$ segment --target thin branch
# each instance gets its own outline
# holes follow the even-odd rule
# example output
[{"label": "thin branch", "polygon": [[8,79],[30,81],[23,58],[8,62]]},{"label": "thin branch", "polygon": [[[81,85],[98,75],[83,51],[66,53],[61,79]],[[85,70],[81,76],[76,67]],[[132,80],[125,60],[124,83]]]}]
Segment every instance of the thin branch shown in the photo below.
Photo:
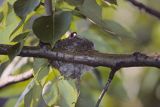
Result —
[{"label": "thin branch", "polygon": [[[26,46],[24,46],[22,50],[18,56],[27,57],[32,57],[45,58],[51,60],[56,60],[63,61],[67,62],[84,64],[89,65],[95,67],[99,66],[103,66],[112,68],[117,67],[121,68],[124,67],[137,67],[142,66],[155,67],[160,68],[160,55],[149,55],[143,54],[139,52],[136,52],[132,54],[115,54],[101,53],[97,51],[93,50],[82,52],[73,52],[61,50],[45,50],[38,47]],[[7,55],[9,51],[9,47],[10,49],[12,45],[6,45],[0,44],[0,55]]]},{"label": "thin branch", "polygon": [[0,89],[12,84],[24,81],[29,79],[33,77],[33,73],[32,75],[33,71],[31,70],[26,72],[25,72],[21,74],[13,76],[9,76],[2,78],[0,78]]},{"label": "thin branch", "polygon": [[139,8],[140,9],[142,9],[148,13],[158,18],[159,20],[160,18],[160,12],[151,8],[146,6],[146,5],[143,4],[138,1],[134,0],[126,0],[128,1],[134,5],[135,6]]},{"label": "thin branch", "polygon": [[108,91],[108,89],[113,79],[116,72],[119,68],[112,68],[112,69],[109,75],[107,83],[106,82],[105,86],[102,91],[99,97],[99,99],[98,99],[95,107],[99,107],[100,103],[102,100],[102,99],[107,91]]},{"label": "thin branch", "polygon": [[14,59],[11,63],[9,63],[7,67],[6,66],[2,73],[0,77],[1,78],[8,76],[12,73],[13,73],[14,70],[19,69],[19,67],[20,67],[25,64],[27,63],[28,59],[28,58],[17,57],[15,58]]},{"label": "thin branch", "polygon": [[45,0],[44,3],[45,8],[47,16],[49,16],[53,14],[52,5],[52,0]]}]

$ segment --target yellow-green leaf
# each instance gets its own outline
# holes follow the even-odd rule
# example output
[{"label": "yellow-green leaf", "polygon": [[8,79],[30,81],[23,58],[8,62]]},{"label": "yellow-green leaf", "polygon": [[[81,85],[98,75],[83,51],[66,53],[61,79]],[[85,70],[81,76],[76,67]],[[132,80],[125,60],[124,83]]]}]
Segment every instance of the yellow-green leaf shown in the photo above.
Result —
[{"label": "yellow-green leaf", "polygon": [[56,103],[58,100],[58,90],[57,86],[55,82],[48,81],[48,84],[47,82],[43,89],[42,94],[42,96],[45,102],[48,106],[52,106],[52,105],[56,104]]},{"label": "yellow-green leaf", "polygon": [[24,40],[29,33],[29,31],[25,32],[24,32],[18,35],[14,38],[13,37],[12,42],[20,42]]},{"label": "yellow-green leaf", "polygon": [[73,87],[67,80],[61,79],[63,80],[59,80],[58,83],[59,95],[60,93],[60,99],[59,103],[61,107],[75,107],[75,105],[77,101],[78,97],[78,93],[75,87]]}]

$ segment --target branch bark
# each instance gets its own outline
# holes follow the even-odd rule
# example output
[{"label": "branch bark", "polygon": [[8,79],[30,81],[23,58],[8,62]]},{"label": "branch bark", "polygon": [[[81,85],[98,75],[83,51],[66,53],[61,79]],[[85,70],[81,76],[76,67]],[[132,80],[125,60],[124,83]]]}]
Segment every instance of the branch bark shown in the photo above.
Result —
[{"label": "branch bark", "polygon": [[11,76],[5,76],[7,77],[0,78],[0,89],[12,84],[24,81],[29,79],[33,77],[32,70],[25,72],[21,74],[13,76],[9,75]]},{"label": "branch bark", "polygon": [[126,0],[131,3],[132,3],[132,4],[140,9],[142,9],[148,13],[158,18],[159,20],[160,18],[160,12],[153,9],[143,4],[138,1],[134,0]]},{"label": "branch bark", "polygon": [[45,8],[47,16],[49,16],[53,14],[52,5],[52,0],[45,0],[44,3]]},{"label": "branch bark", "polygon": [[[22,50],[18,56],[27,57],[31,57],[46,58],[50,60],[56,60],[63,61],[67,62],[84,64],[89,65],[95,67],[99,66],[103,66],[112,68],[116,67],[120,68],[125,67],[135,67],[144,66],[155,67],[160,68],[160,55],[149,55],[143,54],[139,52],[136,52],[132,54],[115,54],[101,53],[97,51],[91,50],[86,51],[82,53],[83,52],[71,52],[60,50],[46,50],[42,48],[29,46],[24,46]],[[0,44],[0,55],[7,55],[9,51],[9,47],[10,48],[13,46],[9,45]]]}]

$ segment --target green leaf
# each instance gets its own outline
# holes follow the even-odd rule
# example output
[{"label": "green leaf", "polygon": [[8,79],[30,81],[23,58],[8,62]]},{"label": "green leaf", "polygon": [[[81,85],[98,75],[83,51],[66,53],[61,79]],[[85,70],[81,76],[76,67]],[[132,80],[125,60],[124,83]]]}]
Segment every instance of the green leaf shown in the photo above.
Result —
[{"label": "green leaf", "polygon": [[54,39],[53,34],[54,34],[53,31],[53,16],[44,16],[37,18],[34,22],[32,28],[35,35],[43,42],[48,43],[52,43],[53,39]]},{"label": "green leaf", "polygon": [[15,104],[17,100],[17,98],[13,97],[14,98],[10,98],[6,101],[4,106],[2,107],[12,107],[14,104],[15,106]]},{"label": "green leaf", "polygon": [[67,11],[60,11],[56,13],[55,15],[55,19],[54,20],[55,22],[54,25],[55,23],[54,28],[55,28],[54,35],[54,41],[52,42],[53,44],[62,37],[62,35],[66,33],[70,26],[72,16],[71,12]]},{"label": "green leaf", "polygon": [[3,22],[5,23],[2,23],[2,27],[4,28],[0,29],[0,43],[2,43],[9,44],[10,42],[9,37],[11,33],[15,28],[19,22],[18,18],[15,14],[13,9],[9,4],[5,3],[4,2],[5,5],[3,7],[3,11],[4,17]]},{"label": "green leaf", "polygon": [[49,68],[48,63],[47,65],[43,65],[39,71],[37,75],[37,76],[36,80],[40,81],[41,80],[47,75],[49,71]]},{"label": "green leaf", "polygon": [[94,22],[96,23],[97,22],[100,20],[101,20],[102,14],[102,8],[97,4],[95,0],[85,0],[82,6],[79,6],[79,8],[80,12],[86,16]]},{"label": "green leaf", "polygon": [[47,59],[39,58],[34,58],[34,59],[33,67],[34,75],[40,70],[43,65],[47,65],[48,64],[48,60]]},{"label": "green leaf", "polygon": [[4,63],[5,62],[9,59],[8,56],[4,55],[0,55],[0,64]]},{"label": "green leaf", "polygon": [[52,106],[52,105],[56,104],[56,103],[58,99],[58,90],[57,86],[55,82],[48,81],[48,84],[47,82],[43,89],[42,94],[42,96],[45,102],[48,106]]},{"label": "green leaf", "polygon": [[[32,86],[32,90],[31,88],[27,94],[26,94],[24,99],[25,105],[25,107],[39,107],[42,100],[41,101],[42,96],[41,98],[42,89],[41,85],[37,83],[35,83],[33,87]],[[42,104],[41,106],[43,107]]]},{"label": "green leaf", "polygon": [[[13,84],[8,86],[4,88],[1,88],[0,91],[1,94],[0,95],[1,98],[12,98],[16,96],[19,96],[24,90],[27,85],[30,81],[31,80],[26,80],[28,81],[25,81]],[[20,87],[22,88],[19,88]]]},{"label": "green leaf", "polygon": [[14,10],[17,16],[18,16],[22,19],[21,20],[18,25],[12,32],[10,35],[10,37],[19,29],[21,28],[24,23],[26,16],[30,13],[39,5],[40,1],[41,0],[17,0],[14,4]]},{"label": "green leaf", "polygon": [[21,51],[23,47],[23,42],[20,42],[16,44],[9,48],[9,50],[8,55],[10,60],[13,60],[15,56],[17,56]]},{"label": "green leaf", "polygon": [[33,98],[32,93],[33,95],[32,91],[33,93],[33,89],[32,87],[26,95],[25,95],[24,99],[24,103],[25,107],[30,107],[31,101],[32,103],[32,96]]},{"label": "green leaf", "polygon": [[32,80],[27,86],[21,95],[18,99],[14,107],[19,107],[19,105],[22,101],[27,93],[32,89],[35,83],[35,80],[33,78]]},{"label": "green leaf", "polygon": [[80,12],[86,16],[93,22],[103,29],[110,34],[116,36],[114,35],[119,36],[128,36],[126,37],[131,36],[135,36],[132,33],[125,28],[119,24],[113,21],[109,20],[102,20],[102,8],[97,4],[95,0],[85,0],[82,6],[80,7],[79,8]]},{"label": "green leaf", "polygon": [[[60,11],[55,13],[55,17],[51,16],[43,16],[36,19],[33,24],[32,28],[34,33],[42,42],[54,44],[58,39],[60,39],[63,34],[66,33],[66,32],[69,28],[71,20],[71,12],[67,11]],[[54,29],[55,27],[55,31]]]},{"label": "green leaf", "polygon": [[71,5],[78,6],[83,4],[84,0],[64,0]]},{"label": "green leaf", "polygon": [[134,37],[134,34],[130,31],[125,28],[118,23],[114,21],[110,20],[104,20],[98,23],[101,28],[105,30],[110,30],[106,32],[110,33],[110,34],[115,36],[126,37]]},{"label": "green leaf", "polygon": [[23,26],[24,22],[24,20],[21,20],[16,27],[11,33],[9,37],[10,39],[12,37],[14,33],[15,33]]},{"label": "green leaf", "polygon": [[19,42],[23,41],[30,32],[28,31],[26,32],[24,32],[16,36],[16,37],[11,40],[13,42]]},{"label": "green leaf", "polygon": [[53,68],[51,68],[48,75],[47,74],[46,82],[51,81],[52,81],[56,78],[61,75],[59,71],[57,69]]},{"label": "green leaf", "polygon": [[45,84],[46,80],[45,76],[46,78],[48,74],[50,69],[49,64],[47,59],[37,58],[35,58],[35,60],[33,64],[33,68],[34,72],[33,74],[36,81],[37,82],[41,84],[43,86]]},{"label": "green leaf", "polygon": [[39,5],[40,1],[41,0],[17,0],[14,4],[14,10],[17,15],[18,16],[22,19],[25,19],[27,15],[31,12]]},{"label": "green leaf", "polygon": [[78,97],[78,93],[75,87],[73,87],[67,80],[61,79],[63,80],[59,80],[58,83],[59,94],[60,98],[59,97],[60,101],[59,102],[60,106],[65,107],[75,107],[75,105],[77,101]]}]

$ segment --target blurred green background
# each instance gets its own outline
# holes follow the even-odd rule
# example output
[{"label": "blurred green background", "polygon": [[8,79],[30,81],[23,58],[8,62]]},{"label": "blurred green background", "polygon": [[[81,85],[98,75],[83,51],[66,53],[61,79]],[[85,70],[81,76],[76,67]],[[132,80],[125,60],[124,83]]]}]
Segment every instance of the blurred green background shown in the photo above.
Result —
[{"label": "blurred green background", "polygon": [[[118,6],[114,9],[110,7],[104,7],[102,15],[104,19],[109,19],[114,20],[124,26],[128,29],[136,34],[134,37],[122,37],[111,36],[106,32],[90,22],[88,19],[82,19],[75,16],[74,17],[69,31],[76,31],[80,35],[94,42],[96,50],[101,52],[112,53],[132,53],[136,51],[140,51],[149,54],[155,54],[160,52],[160,20],[146,13],[142,10],[140,10],[128,2],[124,0],[118,1]],[[155,68],[139,67],[132,68],[125,68],[120,70],[116,75],[110,87],[108,92],[102,100],[101,107],[160,107],[160,70]],[[76,107],[94,107],[95,104],[102,90],[102,88],[107,80],[110,69],[103,67],[99,67],[97,68],[102,76],[102,85],[98,82],[95,76],[92,72],[88,72],[83,75],[81,79],[81,94]],[[29,80],[24,82],[15,84],[2,89],[0,89],[0,104],[4,103],[2,107],[12,107],[15,103],[29,81]],[[11,9],[9,10],[7,6],[8,15],[4,17],[6,18],[0,16],[0,44],[11,44],[9,41],[9,36],[12,31],[20,20],[15,15],[14,11]],[[0,74],[5,71],[9,71],[9,67],[14,74],[16,74],[24,72],[32,68],[33,60],[29,58],[21,58],[17,57],[12,63],[8,65],[8,61],[0,65]],[[159,11],[160,11],[160,0],[139,0],[149,6]],[[32,33],[30,35],[25,42],[25,45],[36,45],[38,42],[36,38]],[[43,13],[43,8],[38,10],[37,9],[38,13],[33,13],[37,17]],[[32,22],[34,18],[27,21],[28,25],[26,28],[30,27]],[[0,56],[0,61],[8,60],[6,56]],[[8,1],[12,4],[15,0]],[[17,66],[13,65],[16,63]]]}]

